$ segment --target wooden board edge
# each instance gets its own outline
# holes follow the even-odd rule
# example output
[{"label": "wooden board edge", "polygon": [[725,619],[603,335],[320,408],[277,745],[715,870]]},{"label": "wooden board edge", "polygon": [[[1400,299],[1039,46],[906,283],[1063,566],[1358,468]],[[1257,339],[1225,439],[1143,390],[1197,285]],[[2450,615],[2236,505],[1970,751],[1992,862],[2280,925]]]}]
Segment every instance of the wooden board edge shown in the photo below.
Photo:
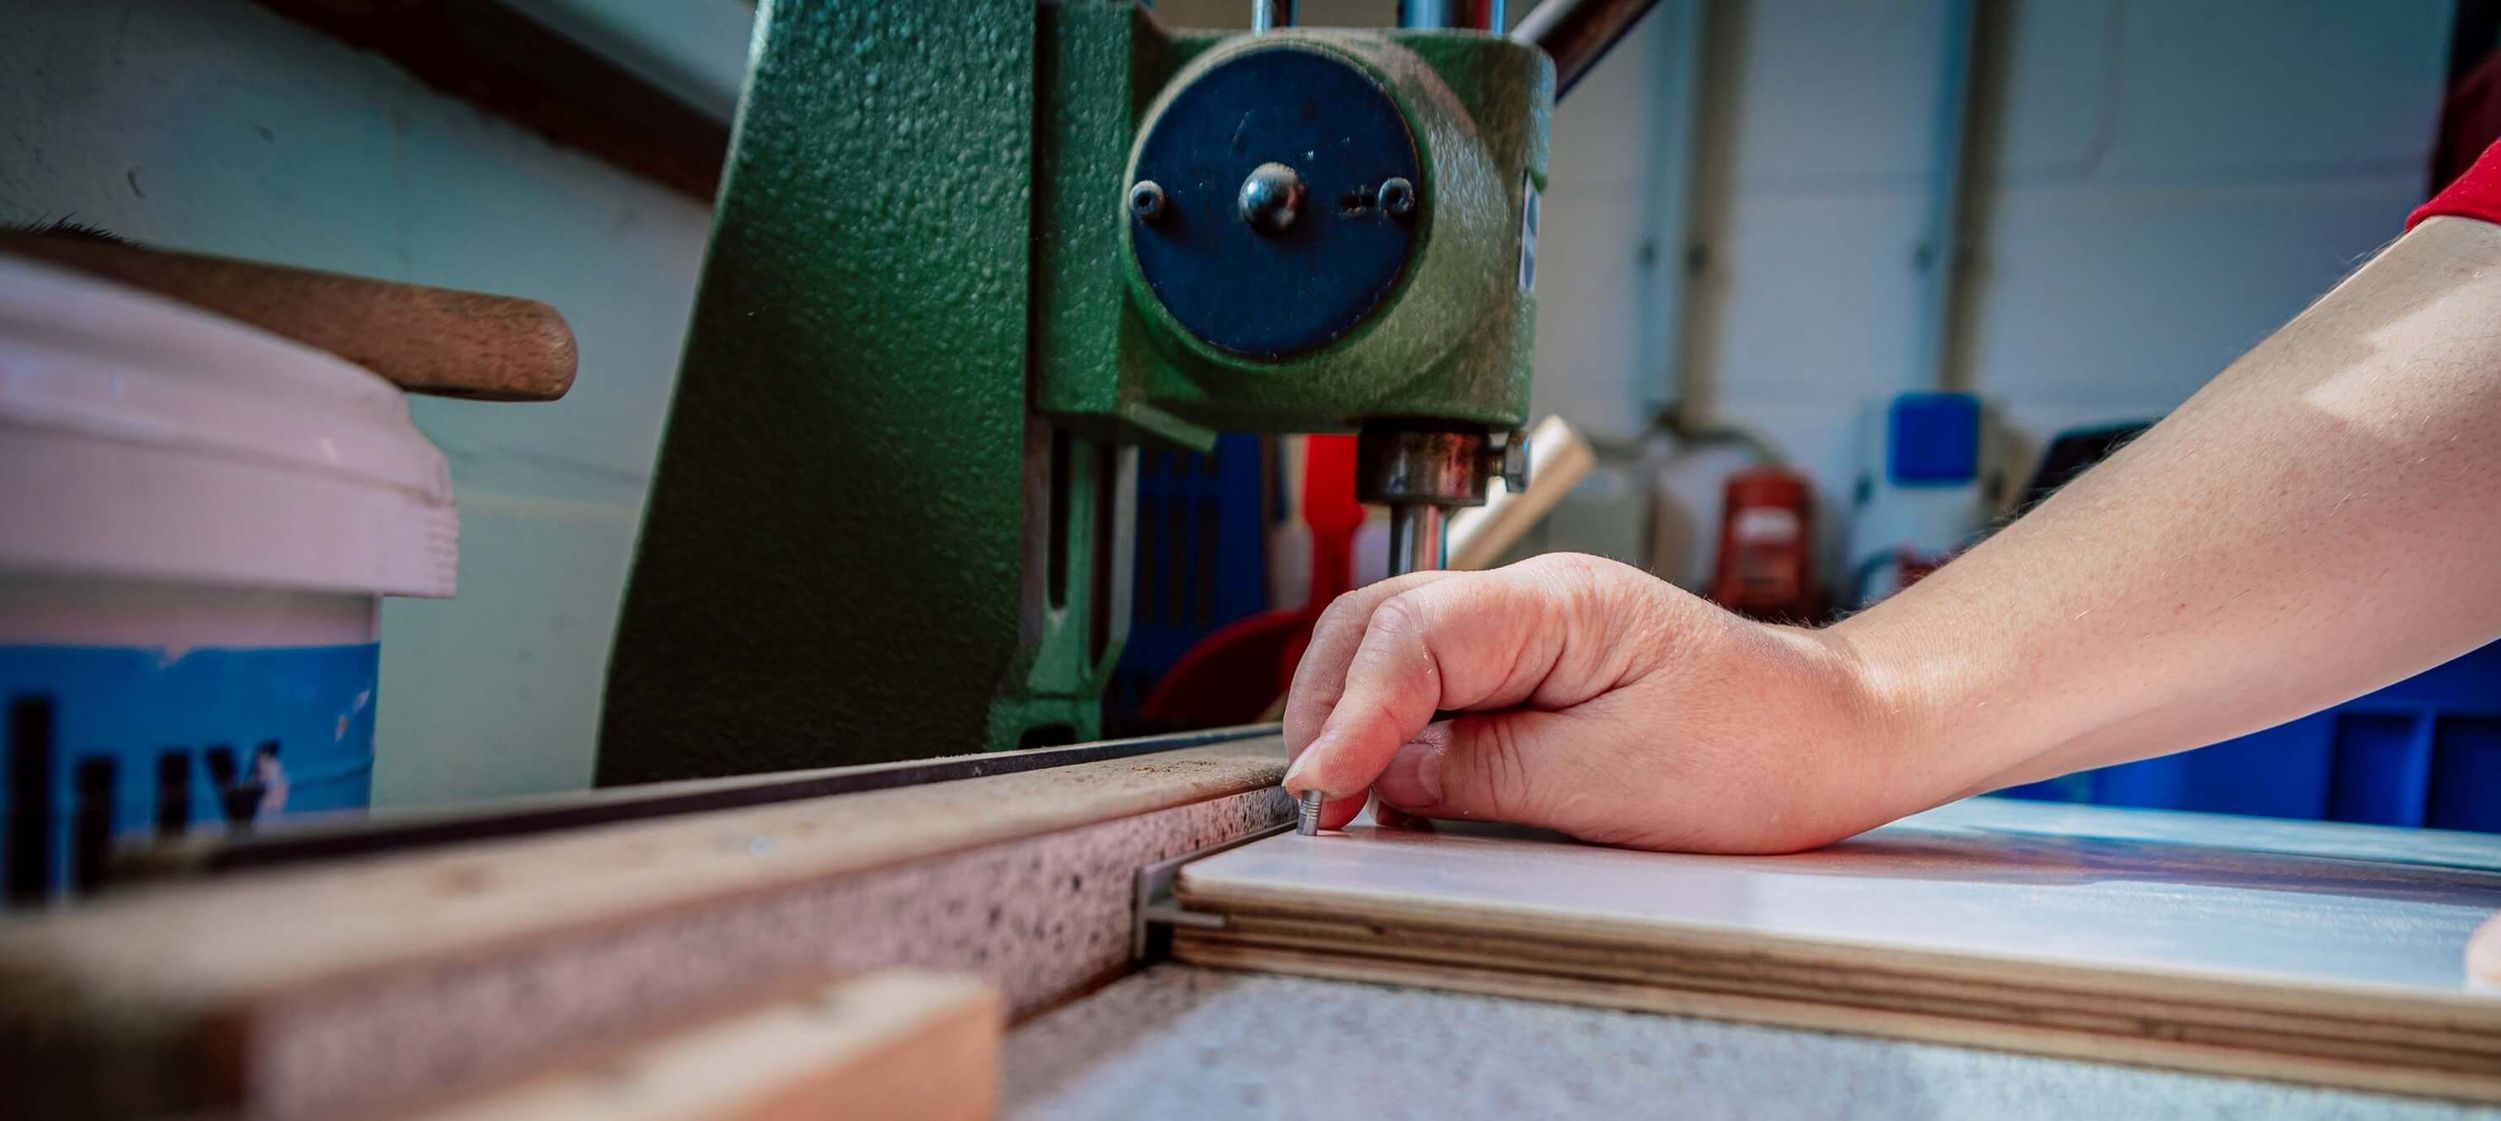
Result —
[{"label": "wooden board edge", "polygon": [[1185,907],[1214,914],[1255,914],[1395,923],[1465,935],[1498,934],[1551,943],[1633,949],[1671,944],[1680,948],[1749,956],[1786,955],[1799,960],[1987,983],[2037,984],[2152,1000],[2177,1000],[2192,992],[2205,1002],[2294,1014],[2310,1014],[2322,994],[2329,994],[2353,1016],[2446,1029],[2501,1033],[2501,999],[2477,993],[2414,993],[2378,986],[2292,988],[2278,982],[2155,969],[2028,961],[1953,950],[1933,950],[1736,930],[1717,926],[1527,911],[1494,911],[1475,904],[1379,894],[1319,896],[1305,891],[1193,882],[1186,868],[1176,882],[1176,896]]},{"label": "wooden board edge", "polygon": [[[1482,969],[1540,979],[1625,985],[1674,992],[1805,1003],[1839,1009],[1920,1014],[1960,1022],[2046,1028],[2092,1035],[2212,1045],[2237,1050],[2294,1057],[2319,1056],[2440,1070],[2482,1072],[2501,1068],[2501,1041],[2489,1037],[2420,1039],[2389,1035],[2364,1022],[2312,1022],[2292,1016],[2261,1025],[2203,1023],[2179,1018],[2171,1009],[2149,1006],[2134,1010],[2068,1008],[2066,994],[2030,994],[2010,989],[1973,997],[1897,993],[1853,987],[1848,968],[1825,969],[1826,983],[1697,977],[1674,972],[1585,965],[1558,956],[1362,948],[1198,930],[1189,935],[1194,948],[1220,946],[1242,953],[1304,953],[1351,961],[1390,962],[1421,969]],[[1514,967],[1509,962],[1535,960],[1534,966]]]},{"label": "wooden board edge", "polygon": [[1906,1013],[1852,1009],[1803,1002],[1688,992],[1642,985],[1533,976],[1501,970],[1425,966],[1333,955],[1235,946],[1185,935],[1175,939],[1175,958],[1194,965],[1424,988],[1854,1035],[2286,1083],[2501,1105],[2501,1071],[2481,1075],[2275,1055],[2198,1044],[2125,1038]]},{"label": "wooden board edge", "polygon": [[999,1098],[1004,1007],[998,992],[974,978],[895,969],[850,978],[668,1034],[511,1085],[400,1117],[409,1121],[796,1121],[972,1121],[993,1116]]},{"label": "wooden board edge", "polygon": [[1333,921],[1236,911],[1227,913],[1224,931],[1198,937],[1285,949],[1464,964],[1534,960],[1531,972],[1644,981],[1689,988],[1836,991],[1845,988],[1860,1001],[1951,1002],[2022,1009],[2047,1006],[2116,1022],[2164,1020],[2223,1030],[2252,1029],[2289,1038],[2342,1040],[2357,1032],[2391,1044],[2460,1050],[2501,1063],[2501,1031],[2470,1026],[2374,1019],[2355,1010],[2323,1005],[2295,1014],[2179,995],[2115,993],[2104,988],[1965,977],[1892,969],[1774,946],[1750,947],[1738,952],[1667,944],[1632,946],[1542,942],[1518,937],[1409,927],[1389,922]]}]

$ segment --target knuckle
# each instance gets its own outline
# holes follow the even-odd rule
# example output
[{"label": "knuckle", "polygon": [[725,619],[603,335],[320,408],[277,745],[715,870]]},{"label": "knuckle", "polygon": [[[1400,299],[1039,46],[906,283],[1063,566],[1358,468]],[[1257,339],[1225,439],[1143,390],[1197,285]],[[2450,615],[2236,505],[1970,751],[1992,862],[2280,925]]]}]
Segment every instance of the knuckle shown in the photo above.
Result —
[{"label": "knuckle", "polygon": [[1628,570],[1628,566],[1606,558],[1586,553],[1570,552],[1555,552],[1536,558],[1549,571],[1559,576],[1574,578],[1598,578]]},{"label": "knuckle", "polygon": [[1429,628],[1431,613],[1421,596],[1414,592],[1402,592],[1387,598],[1374,608],[1369,624],[1370,628],[1390,637],[1421,637]]},{"label": "knuckle", "polygon": [[1571,608],[1584,609],[1605,598],[1610,588],[1620,583],[1625,566],[1588,554],[1560,553],[1547,555],[1535,573],[1541,591]]},{"label": "knuckle", "polygon": [[1523,561],[1515,568],[1524,575],[1532,575],[1542,581],[1566,581],[1578,578],[1600,562],[1597,558],[1581,553],[1557,552],[1542,554]]},{"label": "knuckle", "polygon": [[1530,764],[1516,722],[1500,720],[1477,721],[1469,751],[1464,754],[1467,764],[1466,787],[1474,792],[1475,810],[1483,817],[1509,822],[1525,822],[1533,807]]},{"label": "knuckle", "polygon": [[1363,611],[1363,598],[1360,592],[1348,592],[1336,596],[1323,611],[1315,624],[1315,629],[1322,631],[1336,630],[1360,624]]}]

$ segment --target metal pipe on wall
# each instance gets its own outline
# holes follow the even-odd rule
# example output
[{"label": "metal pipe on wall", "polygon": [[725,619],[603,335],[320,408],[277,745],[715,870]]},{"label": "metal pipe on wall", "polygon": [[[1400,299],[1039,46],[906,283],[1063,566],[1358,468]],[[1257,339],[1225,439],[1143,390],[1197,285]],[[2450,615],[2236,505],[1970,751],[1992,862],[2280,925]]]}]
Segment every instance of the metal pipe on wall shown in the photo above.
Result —
[{"label": "metal pipe on wall", "polygon": [[1949,368],[1955,312],[1954,290],[1963,255],[1962,220],[1970,173],[1967,149],[1973,114],[1973,81],[1979,15],[1975,0],[1946,0],[1940,13],[1943,44],[1933,128],[1934,145],[1923,226],[1913,260],[1919,274],[1918,317],[1908,390],[1945,389],[1955,381]]},{"label": "metal pipe on wall", "polygon": [[1251,32],[1262,33],[1281,27],[1292,27],[1297,21],[1296,0],[1252,0]]},{"label": "metal pipe on wall", "polygon": [[1641,404],[1644,415],[1657,417],[1681,406],[1687,397],[1683,342],[1693,316],[1688,297],[1689,280],[1702,239],[1698,234],[1701,167],[1706,147],[1702,144],[1708,10],[1715,0],[1679,0],[1657,17],[1672,24],[1669,52],[1653,74],[1652,202],[1643,209],[1642,234],[1647,246],[1644,305],[1664,312],[1648,319],[1640,336],[1643,376]]},{"label": "metal pipe on wall", "polygon": [[1399,0],[1398,27],[1412,30],[1455,29],[1473,30],[1501,34],[1505,24],[1505,0]]}]

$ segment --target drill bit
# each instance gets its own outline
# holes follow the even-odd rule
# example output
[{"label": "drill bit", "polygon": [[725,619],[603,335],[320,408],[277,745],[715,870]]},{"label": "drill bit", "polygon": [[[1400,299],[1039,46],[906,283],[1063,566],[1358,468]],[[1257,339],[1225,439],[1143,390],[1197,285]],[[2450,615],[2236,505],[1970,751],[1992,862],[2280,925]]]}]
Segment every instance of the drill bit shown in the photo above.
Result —
[{"label": "drill bit", "polygon": [[1319,816],[1325,801],[1325,795],[1317,789],[1305,791],[1298,803],[1297,834],[1304,836],[1314,836],[1319,830]]}]

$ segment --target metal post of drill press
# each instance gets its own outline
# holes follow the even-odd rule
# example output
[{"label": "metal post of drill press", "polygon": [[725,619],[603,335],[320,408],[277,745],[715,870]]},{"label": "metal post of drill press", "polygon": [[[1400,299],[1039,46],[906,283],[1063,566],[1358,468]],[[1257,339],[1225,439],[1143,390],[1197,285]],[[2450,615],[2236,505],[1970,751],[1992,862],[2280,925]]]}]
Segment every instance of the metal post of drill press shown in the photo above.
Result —
[{"label": "metal post of drill press", "polygon": [[1403,503],[1390,508],[1390,535],[1387,571],[1392,575],[1447,568],[1446,529],[1447,518],[1444,507],[1429,503]]}]

